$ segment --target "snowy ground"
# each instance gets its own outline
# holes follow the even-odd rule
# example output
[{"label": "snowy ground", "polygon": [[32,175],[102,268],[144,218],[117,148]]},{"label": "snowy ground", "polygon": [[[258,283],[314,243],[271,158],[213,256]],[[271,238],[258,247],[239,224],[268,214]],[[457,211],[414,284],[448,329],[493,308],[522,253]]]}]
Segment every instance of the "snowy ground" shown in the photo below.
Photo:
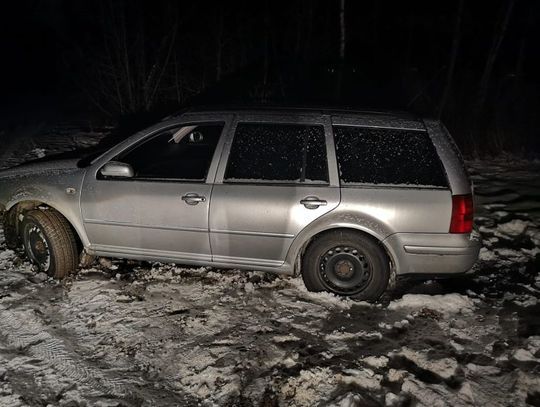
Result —
[{"label": "snowy ground", "polygon": [[[31,266],[16,253],[5,249],[0,228],[0,406],[198,406],[385,406],[507,406],[540,405],[540,163],[514,161],[497,163],[470,162],[477,193],[477,220],[484,242],[476,278],[443,282],[401,282],[389,302],[373,305],[343,300],[327,294],[308,294],[299,278],[283,278],[255,272],[227,271],[156,264],[141,264],[104,260],[61,284],[33,272]],[[2,156],[9,163],[49,152],[47,139],[34,140],[26,153],[19,147]]]}]

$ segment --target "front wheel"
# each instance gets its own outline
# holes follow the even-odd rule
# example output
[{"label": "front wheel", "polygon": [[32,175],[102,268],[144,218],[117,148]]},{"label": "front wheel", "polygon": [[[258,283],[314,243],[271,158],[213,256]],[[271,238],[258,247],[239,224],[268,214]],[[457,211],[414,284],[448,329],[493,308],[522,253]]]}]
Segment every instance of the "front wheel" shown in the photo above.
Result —
[{"label": "front wheel", "polygon": [[76,270],[78,263],[77,245],[74,234],[67,220],[59,213],[53,209],[46,209],[42,210],[33,210],[25,214],[22,226],[22,238],[27,256],[32,263],[36,265],[39,270],[55,278],[61,279]]},{"label": "front wheel", "polygon": [[388,285],[390,274],[390,265],[386,254],[381,246],[371,238],[360,233],[349,231],[331,231],[317,238],[310,244],[303,257],[302,264],[302,276],[307,289],[311,291],[327,291],[338,295],[350,297],[359,300],[375,301],[385,292]]}]

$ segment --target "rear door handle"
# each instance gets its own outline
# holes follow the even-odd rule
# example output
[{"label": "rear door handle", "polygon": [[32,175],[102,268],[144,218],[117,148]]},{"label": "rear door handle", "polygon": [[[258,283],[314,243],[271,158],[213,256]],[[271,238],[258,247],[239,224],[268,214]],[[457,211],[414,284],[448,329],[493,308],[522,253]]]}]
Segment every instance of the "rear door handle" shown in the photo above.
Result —
[{"label": "rear door handle", "polygon": [[308,209],[316,209],[320,206],[324,206],[328,205],[326,200],[322,200],[315,196],[308,196],[300,201],[300,203],[306,207]]},{"label": "rear door handle", "polygon": [[205,202],[206,198],[195,193],[186,193],[188,194],[182,196],[181,199],[189,205],[196,205],[200,202]]}]

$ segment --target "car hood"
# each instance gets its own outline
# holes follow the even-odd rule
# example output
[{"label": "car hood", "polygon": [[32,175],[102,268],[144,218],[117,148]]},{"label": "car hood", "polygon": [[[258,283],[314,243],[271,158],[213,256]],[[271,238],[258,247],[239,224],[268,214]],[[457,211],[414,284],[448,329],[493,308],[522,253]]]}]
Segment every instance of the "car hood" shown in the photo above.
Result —
[{"label": "car hood", "polygon": [[72,172],[78,169],[77,163],[80,159],[67,159],[63,160],[45,161],[28,163],[4,170],[0,171],[0,179],[7,178],[19,177],[36,175],[57,174]]}]

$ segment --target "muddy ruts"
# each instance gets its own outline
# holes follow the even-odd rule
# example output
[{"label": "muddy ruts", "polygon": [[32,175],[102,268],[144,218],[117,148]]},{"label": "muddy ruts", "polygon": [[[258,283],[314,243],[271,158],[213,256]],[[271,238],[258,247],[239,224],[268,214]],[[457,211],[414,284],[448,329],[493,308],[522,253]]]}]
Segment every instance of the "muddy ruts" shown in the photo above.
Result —
[{"label": "muddy ruts", "polygon": [[69,351],[61,339],[56,338],[49,333],[44,326],[31,310],[13,312],[0,306],[0,337],[4,337],[6,344],[13,349],[27,354],[40,360],[45,364],[55,370],[60,374],[73,380],[79,385],[81,391],[92,397],[105,395],[122,398],[131,396],[126,384],[119,380],[105,377],[102,373],[86,364],[83,358]]}]

